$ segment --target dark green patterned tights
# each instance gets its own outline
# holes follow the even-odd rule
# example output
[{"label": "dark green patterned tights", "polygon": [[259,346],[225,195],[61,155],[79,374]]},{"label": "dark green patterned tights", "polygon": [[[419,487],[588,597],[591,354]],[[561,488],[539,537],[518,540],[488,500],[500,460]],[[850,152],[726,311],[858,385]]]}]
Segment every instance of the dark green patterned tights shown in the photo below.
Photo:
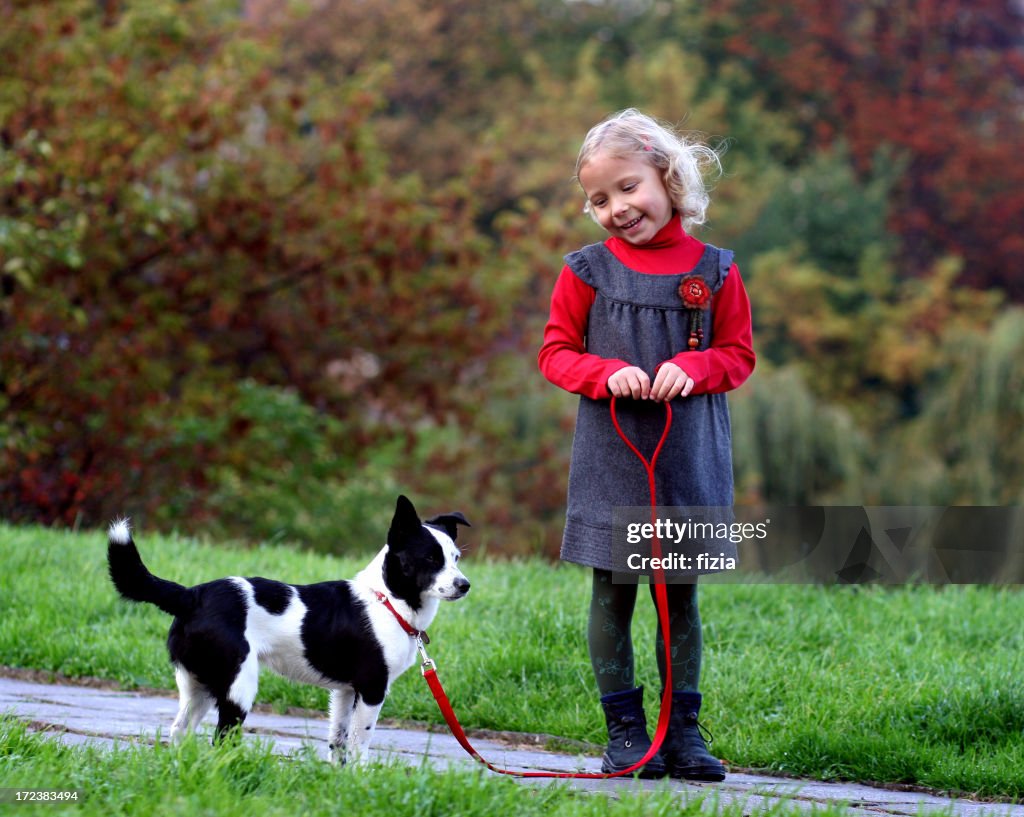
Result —
[{"label": "dark green patterned tights", "polygon": [[[634,655],[631,633],[631,625],[638,589],[637,583],[614,583],[611,572],[594,569],[593,590],[588,623],[588,642],[591,661],[600,695],[635,688]],[[670,584],[666,585],[668,604],[673,690],[697,691],[701,666],[702,636],[696,584]],[[660,677],[663,685],[665,676],[663,637],[659,623],[655,645]],[[652,603],[655,586],[650,584]]]}]

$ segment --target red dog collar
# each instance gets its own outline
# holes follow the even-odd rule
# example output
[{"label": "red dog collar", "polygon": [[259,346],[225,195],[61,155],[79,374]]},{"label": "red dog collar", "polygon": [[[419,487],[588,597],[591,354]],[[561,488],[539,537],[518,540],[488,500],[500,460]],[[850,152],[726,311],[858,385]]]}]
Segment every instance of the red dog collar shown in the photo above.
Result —
[{"label": "red dog collar", "polygon": [[415,629],[396,609],[385,594],[377,590],[372,590],[377,598],[393,615],[405,632],[412,637],[420,640],[425,644],[429,644],[430,640],[426,632],[421,630]]}]

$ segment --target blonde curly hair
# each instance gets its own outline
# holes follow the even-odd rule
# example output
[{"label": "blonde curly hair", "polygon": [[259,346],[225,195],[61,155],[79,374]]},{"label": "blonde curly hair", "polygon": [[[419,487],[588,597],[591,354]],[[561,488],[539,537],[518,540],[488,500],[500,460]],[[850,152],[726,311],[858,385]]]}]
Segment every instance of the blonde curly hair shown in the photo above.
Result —
[{"label": "blonde curly hair", "polygon": [[[617,158],[639,157],[659,170],[671,202],[685,230],[705,223],[707,210],[710,203],[709,188],[706,179],[708,175],[722,175],[722,166],[718,151],[635,109],[630,108],[612,115],[591,129],[586,136],[580,149],[575,168],[576,180],[585,164],[600,151]],[[597,220],[588,200],[584,207],[584,211]]]}]

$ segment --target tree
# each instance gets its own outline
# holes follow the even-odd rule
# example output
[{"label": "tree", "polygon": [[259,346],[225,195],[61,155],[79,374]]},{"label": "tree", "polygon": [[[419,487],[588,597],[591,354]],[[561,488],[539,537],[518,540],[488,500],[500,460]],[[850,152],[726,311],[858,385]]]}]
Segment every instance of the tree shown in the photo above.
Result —
[{"label": "tree", "polygon": [[938,263],[925,277],[903,280],[894,274],[891,261],[876,247],[867,247],[853,276],[827,271],[800,257],[801,247],[774,250],[755,257],[748,285],[754,308],[754,330],[761,356],[775,363],[799,366],[816,397],[844,406],[861,426],[879,429],[920,414],[924,397],[934,379],[944,377],[949,363],[947,341],[991,325],[1002,301],[998,291],[981,292],[955,284],[959,269],[955,260]]},{"label": "tree", "polygon": [[0,35],[6,62],[0,96],[4,124],[0,140],[0,266],[4,271],[0,309],[0,396],[6,432],[0,446],[0,513],[12,519],[97,523],[130,504],[153,509],[187,482],[200,502],[203,482],[229,445],[179,432],[195,418],[214,417],[239,379],[292,388],[310,405],[346,423],[349,454],[429,418],[445,417],[465,406],[469,366],[486,371],[486,351],[504,325],[502,300],[486,295],[488,242],[473,228],[474,209],[452,194],[432,198],[413,177],[390,176],[367,122],[379,102],[371,82],[358,75],[331,84],[310,73],[298,80],[284,73],[274,39],[237,19],[237,4],[162,0],[103,10],[88,0],[52,0],[18,7]]},{"label": "tree", "polygon": [[1000,286],[1017,299],[1024,297],[1024,281],[1018,273],[1024,264],[1024,242],[1017,227],[1024,219],[1024,168],[1015,155],[1024,139],[1024,124],[1019,115],[1019,98],[1024,76],[1024,15],[1016,4],[993,0],[963,4],[926,0],[897,4],[866,4],[845,0],[825,4],[804,0],[783,4],[752,0],[732,0],[709,7],[709,37],[762,81],[772,108],[791,110],[805,129],[811,148],[846,141],[859,173],[868,175],[880,146],[890,146],[906,168],[892,202],[891,225],[901,239],[904,274],[919,275],[944,255],[964,258],[963,279],[978,287]]}]

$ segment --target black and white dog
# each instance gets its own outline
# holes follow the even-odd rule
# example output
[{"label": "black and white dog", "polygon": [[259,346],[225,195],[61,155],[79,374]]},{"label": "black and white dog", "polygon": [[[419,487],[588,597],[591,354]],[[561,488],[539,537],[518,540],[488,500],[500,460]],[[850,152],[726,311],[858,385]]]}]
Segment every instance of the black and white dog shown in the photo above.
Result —
[{"label": "black and white dog", "polygon": [[400,495],[384,548],[354,579],[295,586],[263,578],[225,578],[188,588],[152,575],[141,560],[126,519],[112,523],[109,529],[108,562],[113,585],[128,600],[152,603],[175,618],[170,627],[168,647],[180,695],[180,707],[171,729],[171,739],[195,728],[214,704],[218,710],[217,737],[245,720],[255,701],[261,664],[290,679],[331,689],[329,743],[332,761],[363,760],[389,685],[415,661],[419,638],[434,619],[441,600],[456,600],[466,595],[471,585],[457,566],[460,554],[455,542],[458,525],[470,525],[459,511],[421,521],[409,499]]}]

